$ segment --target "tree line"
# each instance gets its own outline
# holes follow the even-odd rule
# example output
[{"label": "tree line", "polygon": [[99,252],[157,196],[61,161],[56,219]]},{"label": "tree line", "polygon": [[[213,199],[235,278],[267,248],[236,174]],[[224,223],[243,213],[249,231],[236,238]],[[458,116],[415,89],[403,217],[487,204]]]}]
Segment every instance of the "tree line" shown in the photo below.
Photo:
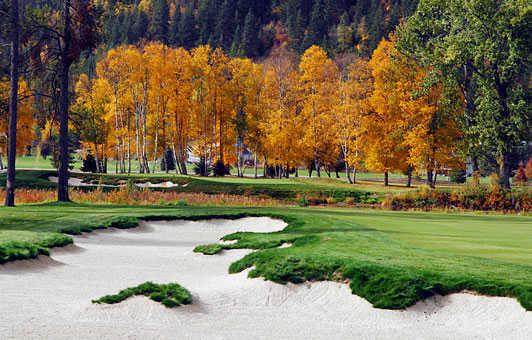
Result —
[{"label": "tree line", "polygon": [[230,58],[220,48],[214,49],[207,45],[192,49],[174,48],[158,43],[151,43],[143,47],[123,46],[112,49],[98,62],[96,76],[81,75],[75,86],[76,97],[72,107],[72,124],[86,149],[90,149],[96,160],[111,158],[117,160],[115,172],[126,173],[132,172],[132,162],[136,162],[141,173],[153,172],[160,163],[167,164],[166,156],[175,160],[177,173],[187,174],[186,164],[189,151],[200,158],[201,176],[214,164],[236,165],[239,176],[243,175],[244,150],[252,151],[255,166],[260,162],[274,171],[273,175],[283,178],[303,165],[320,177],[323,170],[329,172],[340,167],[345,168],[348,180],[353,182],[357,169],[362,168],[381,172],[402,171],[409,174],[428,171],[431,186],[435,184],[432,175],[443,168],[460,167],[459,145],[462,134],[456,118],[461,109],[458,101],[444,101],[442,85],[436,84],[422,94],[422,83],[427,71],[397,52],[395,40],[382,40],[370,60],[359,59],[340,65],[332,60],[322,48],[313,46],[306,50],[298,62],[297,57],[283,49],[260,64],[245,58]]}]

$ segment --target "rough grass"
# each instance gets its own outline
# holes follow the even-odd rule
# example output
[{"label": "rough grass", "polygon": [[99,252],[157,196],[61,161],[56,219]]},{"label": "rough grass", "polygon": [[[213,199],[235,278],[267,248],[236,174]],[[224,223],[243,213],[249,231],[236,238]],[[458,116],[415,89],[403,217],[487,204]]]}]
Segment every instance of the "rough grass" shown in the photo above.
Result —
[{"label": "rough grass", "polygon": [[37,257],[39,255],[49,255],[49,248],[54,247],[64,246],[73,243],[72,238],[66,235],[55,233],[37,233],[25,231],[7,230],[0,230],[0,264],[16,260],[29,259]]},{"label": "rough grass", "polygon": [[[464,290],[475,291],[486,295],[515,297],[528,310],[532,310],[532,220],[530,216],[520,216],[381,211],[377,210],[308,208],[272,208],[196,207],[83,205],[77,204],[24,205],[14,208],[0,208],[0,244],[4,247],[12,242],[22,242],[25,246],[14,251],[30,258],[32,253],[27,247],[35,245],[48,234],[64,236],[59,231],[74,233],[105,227],[133,227],[142,219],[148,220],[228,218],[233,219],[249,216],[267,216],[283,219],[288,225],[283,231],[271,233],[256,233],[240,232],[225,236],[223,240],[237,240],[236,244],[219,244],[195,249],[213,254],[223,249],[249,248],[256,250],[230,266],[229,271],[235,273],[251,267],[249,275],[281,283],[320,280],[347,280],[354,294],[361,295],[378,308],[403,308],[434,294],[444,294]],[[293,243],[290,248],[279,248],[280,244]]]},{"label": "rough grass", "polygon": [[188,290],[176,283],[163,284],[159,284],[151,282],[146,282],[135,287],[133,287],[122,290],[117,294],[113,295],[107,295],[91,302],[98,304],[115,304],[123,301],[133,296],[141,295],[149,297],[153,301],[159,302],[166,307],[171,308],[192,303],[192,297]]}]

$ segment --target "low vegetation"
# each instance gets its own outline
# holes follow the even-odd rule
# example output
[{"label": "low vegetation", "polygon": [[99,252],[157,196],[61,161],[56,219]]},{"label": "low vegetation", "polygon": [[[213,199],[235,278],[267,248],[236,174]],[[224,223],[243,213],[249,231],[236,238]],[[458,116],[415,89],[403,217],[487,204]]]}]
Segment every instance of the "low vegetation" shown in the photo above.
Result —
[{"label": "low vegetation", "polygon": [[518,188],[511,190],[502,190],[497,187],[490,188],[488,185],[480,185],[473,186],[467,186],[458,190],[449,191],[433,190],[426,188],[422,188],[418,190],[394,195],[389,195],[383,202],[383,207],[394,210],[404,210],[417,209],[422,210],[445,209],[457,209],[483,211],[518,212],[528,212],[532,211],[532,192],[531,188]]},{"label": "low vegetation", "polygon": [[166,307],[171,308],[192,303],[192,297],[188,290],[176,283],[163,284],[159,284],[151,282],[146,282],[135,287],[128,288],[120,291],[118,294],[112,295],[107,295],[91,302],[101,304],[115,304],[123,301],[133,296],[141,295],[149,297],[153,301],[159,302]]},{"label": "low vegetation", "polygon": [[[249,248],[256,250],[230,266],[229,272],[238,272],[250,267],[249,277],[261,277],[278,283],[320,280],[348,280],[353,292],[365,298],[379,308],[403,308],[431,295],[467,290],[489,295],[516,297],[527,310],[532,310],[532,233],[529,216],[501,215],[477,215],[469,213],[402,212],[356,209],[280,207],[241,208],[237,207],[165,206],[133,206],[69,204],[47,204],[43,205],[25,205],[10,209],[0,208],[0,246],[4,247],[12,242],[20,242],[27,247],[36,245],[49,235],[57,235],[56,243],[44,244],[45,249],[72,241],[59,232],[77,233],[105,227],[117,227],[126,228],[136,226],[140,219],[151,220],[227,218],[234,219],[250,216],[266,216],[283,219],[288,225],[283,231],[271,233],[257,233],[239,232],[223,237],[227,241],[236,241],[196,248],[196,251],[213,254],[225,249]],[[26,248],[16,248],[12,259],[35,255]],[[292,243],[291,247],[279,248],[284,243]]]}]

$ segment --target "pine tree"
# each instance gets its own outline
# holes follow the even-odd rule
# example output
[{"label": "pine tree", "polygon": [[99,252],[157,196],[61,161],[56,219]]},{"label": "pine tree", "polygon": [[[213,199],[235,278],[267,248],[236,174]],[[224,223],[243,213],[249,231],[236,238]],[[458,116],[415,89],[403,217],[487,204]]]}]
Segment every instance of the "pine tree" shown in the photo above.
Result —
[{"label": "pine tree", "polygon": [[195,46],[198,39],[197,33],[196,22],[193,11],[192,5],[187,7],[181,18],[179,32],[180,30],[180,45],[188,49],[192,48]]},{"label": "pine tree", "polygon": [[244,55],[243,51],[241,49],[242,40],[241,39],[241,32],[240,25],[238,25],[233,36],[233,40],[229,54],[232,57],[239,57]]},{"label": "pine tree", "polygon": [[324,20],[324,16],[326,15],[326,8],[324,0],[315,0],[312,10],[310,21],[308,27],[307,34],[304,39],[302,49],[306,50],[308,48],[313,45],[319,45],[326,41],[328,28],[327,25],[327,20]]},{"label": "pine tree", "polygon": [[208,44],[214,32],[215,18],[218,8],[216,5],[216,0],[201,0],[199,5],[198,16],[198,22],[200,26],[199,39],[199,44]]},{"label": "pine tree", "polygon": [[181,13],[179,5],[177,5],[172,18],[169,35],[169,41],[172,46],[178,46],[180,43],[180,31],[181,17]]},{"label": "pine tree", "polygon": [[225,0],[222,6],[218,22],[216,28],[216,30],[219,35],[219,46],[226,50],[226,51],[230,49],[233,38],[233,32],[235,13],[235,7],[234,0]]},{"label": "pine tree", "polygon": [[253,57],[257,55],[257,44],[258,30],[255,17],[250,9],[246,17],[245,22],[244,28],[241,39],[240,50],[243,55],[249,57]]},{"label": "pine tree", "polygon": [[145,37],[149,24],[149,20],[147,15],[144,11],[140,10],[138,10],[136,17],[135,22],[132,29],[132,36],[130,40],[130,43],[135,43],[139,41],[141,39]]},{"label": "pine tree", "polygon": [[155,0],[152,4],[153,7],[152,12],[152,18],[150,26],[150,32],[152,39],[159,41],[163,43],[168,43],[169,19],[169,10],[168,5],[166,0]]}]

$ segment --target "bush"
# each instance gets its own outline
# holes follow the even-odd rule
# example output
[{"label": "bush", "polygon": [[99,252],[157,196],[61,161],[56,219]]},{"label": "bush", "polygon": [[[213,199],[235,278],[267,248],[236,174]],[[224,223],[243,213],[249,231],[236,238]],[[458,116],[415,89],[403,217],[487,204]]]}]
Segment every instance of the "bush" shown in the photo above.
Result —
[{"label": "bush", "polygon": [[196,175],[203,176],[209,176],[210,172],[210,169],[206,162],[204,158],[200,158],[200,161],[196,163],[194,163],[193,170]]},{"label": "bush", "polygon": [[524,163],[520,163],[517,170],[514,180],[516,183],[523,184],[528,181],[528,176],[527,176],[525,168],[523,164]]},{"label": "bush", "polygon": [[301,197],[297,199],[299,200],[297,202],[300,207],[306,207],[310,205],[310,201],[304,196],[301,196]]},{"label": "bush", "polygon": [[91,153],[88,153],[84,159],[83,160],[83,164],[80,170],[84,172],[87,172],[96,173],[97,171],[96,161],[94,157]]},{"label": "bush", "polygon": [[469,210],[516,212],[528,212],[532,210],[532,191],[525,188],[518,190],[505,190],[500,188],[495,175],[492,179],[493,184],[484,184],[474,185],[470,183],[466,184],[463,189],[451,192],[447,192],[434,190],[419,190],[387,197],[383,203],[383,207],[395,210],[403,210],[412,209],[429,210],[435,208],[444,209],[457,208]]},{"label": "bush", "polygon": [[162,159],[160,167],[161,167],[161,171],[172,171],[176,169],[176,165],[173,152],[170,148],[167,148],[164,152],[163,159]]},{"label": "bush", "polygon": [[452,170],[454,171],[450,171],[449,175],[451,182],[457,183],[461,184],[466,182],[467,176],[466,171],[464,170]]},{"label": "bush", "polygon": [[225,164],[224,164],[223,160],[217,160],[211,168],[211,172],[214,176],[218,177],[222,177],[228,175],[230,175],[230,166]]}]

